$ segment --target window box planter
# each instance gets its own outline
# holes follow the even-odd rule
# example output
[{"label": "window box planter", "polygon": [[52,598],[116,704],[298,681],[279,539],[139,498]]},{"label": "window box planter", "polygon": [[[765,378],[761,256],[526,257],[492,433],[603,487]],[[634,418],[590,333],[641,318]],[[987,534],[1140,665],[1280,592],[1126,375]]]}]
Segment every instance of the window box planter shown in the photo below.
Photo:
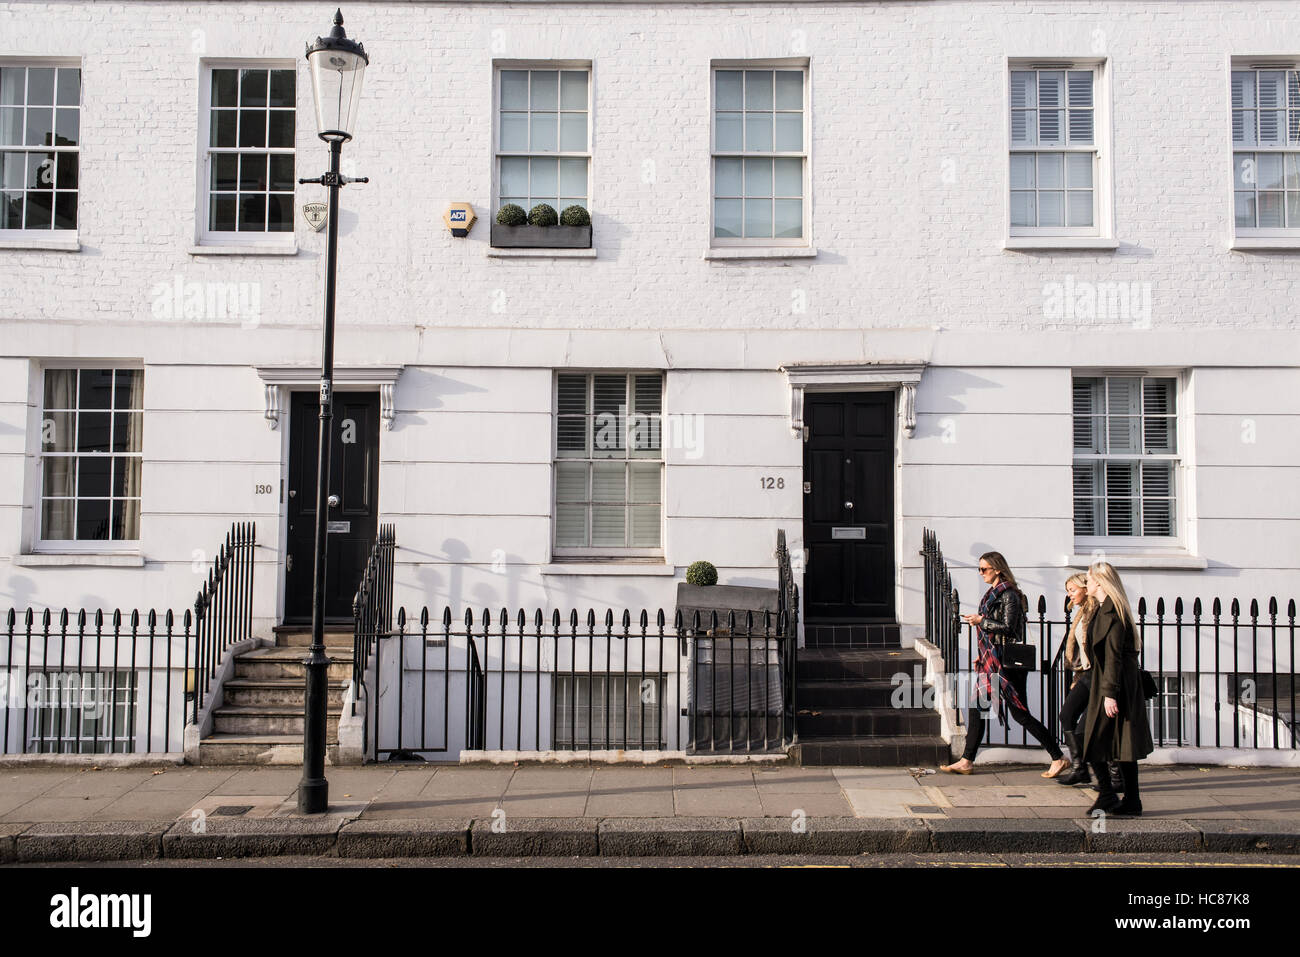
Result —
[{"label": "window box planter", "polygon": [[548,227],[527,225],[507,226],[493,222],[491,226],[490,237],[491,246],[498,248],[591,248],[592,226],[575,227],[558,225]]}]

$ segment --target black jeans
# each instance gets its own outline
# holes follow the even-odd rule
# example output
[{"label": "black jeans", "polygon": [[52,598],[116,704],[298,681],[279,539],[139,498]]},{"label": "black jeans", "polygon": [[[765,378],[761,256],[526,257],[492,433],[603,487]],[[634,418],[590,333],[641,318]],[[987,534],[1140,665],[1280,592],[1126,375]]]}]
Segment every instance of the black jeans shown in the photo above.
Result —
[{"label": "black jeans", "polygon": [[[1068,692],[1060,713],[1060,727],[1063,733],[1074,732],[1082,735],[1084,731],[1082,725],[1087,709],[1089,695],[1091,671],[1087,670],[1081,673],[1079,679]],[[1081,759],[1082,755],[1076,756]]]},{"label": "black jeans", "polygon": [[[1054,761],[1062,758],[1062,752],[1059,746],[1042,723],[1024,708],[1014,708],[1008,701],[1006,710],[1046,750]],[[968,712],[968,726],[964,756],[967,761],[974,761],[985,733],[986,717],[978,706],[971,706]],[[1028,672],[1017,669],[1006,671],[1006,676],[1016,691],[1022,702],[1026,700],[1026,687]]]}]

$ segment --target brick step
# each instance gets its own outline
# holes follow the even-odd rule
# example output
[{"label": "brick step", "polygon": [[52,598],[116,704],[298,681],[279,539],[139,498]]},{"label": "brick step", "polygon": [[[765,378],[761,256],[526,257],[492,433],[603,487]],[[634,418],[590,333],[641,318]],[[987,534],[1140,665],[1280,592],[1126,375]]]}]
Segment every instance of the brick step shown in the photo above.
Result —
[{"label": "brick step", "polygon": [[[797,701],[800,709],[853,708],[892,707],[894,696],[900,693],[897,684],[888,678],[869,680],[841,679],[802,679],[797,682]],[[910,682],[902,687],[905,703],[912,703]]]},{"label": "brick step", "polygon": [[809,648],[821,647],[846,648],[899,648],[901,641],[900,627],[896,624],[821,622],[806,622],[804,628],[805,646]]},{"label": "brick step", "polygon": [[[199,749],[199,765],[206,766],[247,765],[303,765],[303,736],[287,734],[213,734],[201,742]],[[326,749],[326,764],[337,765],[337,741],[328,741]],[[229,803],[239,803],[233,797]]]},{"label": "brick step", "polygon": [[[302,662],[306,655],[305,649],[297,648],[268,647],[252,650],[237,656],[235,660],[235,677],[254,680],[296,677],[303,678],[304,670]],[[333,660],[328,669],[328,679],[334,681],[351,679],[352,670],[352,646],[342,647],[326,647],[326,655]]]},{"label": "brick step", "polygon": [[798,651],[797,682],[801,685],[807,680],[824,680],[843,679],[872,681],[891,678],[894,674],[903,673],[912,677],[914,666],[920,666],[924,672],[924,658],[914,650],[805,648]]},{"label": "brick step", "polygon": [[798,720],[800,739],[853,737],[871,739],[900,736],[936,736],[940,730],[940,717],[936,712],[922,709],[856,708],[807,709],[801,702]]},{"label": "brick step", "polygon": [[907,767],[922,766],[935,768],[952,760],[949,745],[937,736],[914,737],[904,736],[864,739],[856,738],[824,738],[804,739],[801,732],[800,740],[790,751],[791,760],[803,766],[860,766]]},{"label": "brick step", "polygon": [[[270,705],[237,707],[224,705],[214,710],[214,734],[295,735],[301,737],[304,731],[303,707],[277,706]],[[326,736],[328,741],[337,741],[337,730],[342,708],[328,708],[326,719]]]},{"label": "brick step", "polygon": [[[224,685],[224,704],[235,707],[269,705],[303,707],[305,702],[306,681],[304,676],[297,677],[249,679],[237,678],[227,680]],[[347,685],[347,681],[332,681],[327,683],[327,694],[328,708],[341,708]]]}]

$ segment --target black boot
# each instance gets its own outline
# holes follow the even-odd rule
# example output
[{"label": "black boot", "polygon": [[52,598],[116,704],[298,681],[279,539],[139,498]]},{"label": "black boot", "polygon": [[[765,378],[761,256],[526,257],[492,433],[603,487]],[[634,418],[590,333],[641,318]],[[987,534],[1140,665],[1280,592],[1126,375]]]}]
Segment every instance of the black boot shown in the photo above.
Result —
[{"label": "black boot", "polygon": [[1124,797],[1120,804],[1112,813],[1121,816],[1140,816],[1142,812],[1142,805],[1139,794],[1138,773],[1137,761],[1118,762],[1124,783]]},{"label": "black boot", "polygon": [[1114,812],[1122,803],[1119,797],[1111,786],[1109,774],[1105,762],[1092,762],[1092,770],[1096,778],[1098,791],[1098,796],[1093,805],[1089,808],[1088,815],[1090,816],[1097,811],[1102,811],[1108,814]]},{"label": "black boot", "polygon": [[1126,792],[1125,783],[1121,768],[1121,762],[1112,760],[1107,762],[1110,783],[1111,789],[1117,792]]},{"label": "black boot", "polygon": [[1069,786],[1091,783],[1091,777],[1086,763],[1083,758],[1083,745],[1081,736],[1074,732],[1066,732],[1065,736],[1072,760],[1072,767],[1057,778],[1058,783]]}]

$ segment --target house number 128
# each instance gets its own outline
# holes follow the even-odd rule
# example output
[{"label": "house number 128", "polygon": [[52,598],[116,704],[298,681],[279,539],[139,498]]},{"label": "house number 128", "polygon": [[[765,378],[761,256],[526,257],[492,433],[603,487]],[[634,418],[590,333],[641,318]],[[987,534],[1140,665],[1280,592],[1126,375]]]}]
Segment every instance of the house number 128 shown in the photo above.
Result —
[{"label": "house number 128", "polygon": [[761,477],[760,481],[762,489],[784,489],[784,477]]}]

